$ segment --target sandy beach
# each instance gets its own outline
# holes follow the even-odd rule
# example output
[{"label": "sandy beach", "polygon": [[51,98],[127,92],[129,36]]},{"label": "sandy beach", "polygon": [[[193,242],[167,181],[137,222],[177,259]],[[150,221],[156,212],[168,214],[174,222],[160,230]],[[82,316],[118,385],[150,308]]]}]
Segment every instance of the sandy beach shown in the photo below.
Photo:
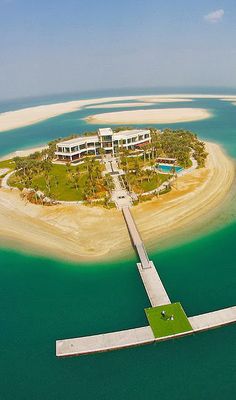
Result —
[{"label": "sandy beach", "polygon": [[88,106],[85,108],[90,109],[104,109],[123,108],[138,107],[149,106],[153,105],[153,101],[152,103],[147,101],[140,102],[136,101],[138,102],[134,102],[126,103],[127,102],[121,103],[101,104],[97,105]]},{"label": "sandy beach", "polygon": [[15,157],[25,157],[38,151],[40,152],[43,150],[48,148],[48,146],[37,146],[33,148],[29,148],[22,150],[18,150],[1,157],[0,156],[0,161],[2,161],[14,158]]},{"label": "sandy beach", "polygon": [[[69,206],[59,205],[48,207],[27,203],[21,199],[19,192],[15,190],[0,189],[0,213],[1,217],[0,236],[0,245],[14,247],[22,251],[29,251],[39,254],[76,261],[100,261],[134,254],[123,218],[120,212],[116,210],[107,210],[102,208],[71,205]],[[161,245],[166,246],[176,234],[191,226],[191,230],[200,223],[204,224],[212,209],[217,214],[217,207],[221,206],[230,190],[234,179],[235,169],[233,161],[229,159],[217,144],[208,143],[207,147],[209,154],[206,168],[197,170],[190,174],[178,179],[176,187],[169,193],[149,202],[144,203],[132,208],[132,212],[135,218],[137,225],[148,248],[157,248]]]},{"label": "sandy beach", "polygon": [[84,119],[91,124],[128,124],[165,123],[170,123],[185,122],[196,121],[208,118],[211,116],[211,113],[207,110],[200,108],[169,108],[165,109],[149,109],[143,110],[141,109],[129,111],[125,111],[111,112],[93,115]]},{"label": "sandy beach", "polygon": [[150,95],[110,97],[84,100],[79,100],[53,104],[36,106],[7,112],[0,113],[0,132],[2,132],[27,126],[41,122],[50,118],[56,117],[63,114],[77,111],[84,107],[106,103],[112,102],[135,101],[154,103],[189,101],[192,99],[206,98],[213,99],[220,99],[224,100],[227,99],[232,100],[233,96],[225,95],[183,94],[179,95],[168,94],[170,95]]}]

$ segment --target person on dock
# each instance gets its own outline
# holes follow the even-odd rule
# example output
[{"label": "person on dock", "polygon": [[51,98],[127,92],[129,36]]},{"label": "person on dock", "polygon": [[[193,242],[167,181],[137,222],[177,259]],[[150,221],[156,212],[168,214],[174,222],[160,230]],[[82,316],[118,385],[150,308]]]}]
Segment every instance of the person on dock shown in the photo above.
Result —
[{"label": "person on dock", "polygon": [[166,315],[165,311],[164,310],[162,311],[161,312],[162,317],[165,317]]}]

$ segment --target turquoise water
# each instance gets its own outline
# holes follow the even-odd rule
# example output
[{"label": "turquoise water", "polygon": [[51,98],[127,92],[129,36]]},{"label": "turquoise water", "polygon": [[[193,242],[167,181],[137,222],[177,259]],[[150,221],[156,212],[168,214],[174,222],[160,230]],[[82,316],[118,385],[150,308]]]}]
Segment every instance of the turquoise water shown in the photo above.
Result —
[{"label": "turquoise water", "polygon": [[[171,166],[163,164],[159,164],[158,163],[157,168],[160,170],[165,173],[173,172],[173,166]],[[183,170],[183,168],[179,166],[174,166],[175,170],[176,174],[177,173]]]},{"label": "turquoise water", "polygon": [[[149,303],[135,266],[135,254],[128,260],[111,263],[83,265],[73,264],[20,254],[3,248],[0,252],[0,275],[1,279],[0,294],[0,399],[78,400],[163,399],[183,400],[212,399],[234,399],[236,392],[236,325],[173,341],[137,348],[77,358],[55,359],[55,339],[72,337],[141,326],[146,324],[144,309]],[[158,240],[151,257],[156,264],[172,301],[181,301],[188,316],[230,306],[235,305],[236,269],[236,224],[233,208],[229,223],[221,229],[185,244],[163,251],[159,251]],[[34,126],[5,133],[0,135],[0,147],[3,154],[23,146],[28,147],[73,132],[82,132],[86,125],[79,118],[89,113],[85,110],[55,118]],[[198,100],[190,105],[207,107],[215,114],[211,119],[182,126],[193,130],[204,138],[222,143],[231,156],[236,157],[236,107],[228,103],[215,100]]]}]

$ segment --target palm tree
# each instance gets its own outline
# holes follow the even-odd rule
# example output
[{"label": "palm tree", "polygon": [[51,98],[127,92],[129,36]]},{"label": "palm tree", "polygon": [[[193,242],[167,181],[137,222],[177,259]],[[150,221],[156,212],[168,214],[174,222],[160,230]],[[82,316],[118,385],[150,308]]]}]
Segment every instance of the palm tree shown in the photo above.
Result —
[{"label": "palm tree", "polygon": [[72,176],[74,186],[77,191],[79,190],[79,175],[77,173],[73,173]]},{"label": "palm tree", "polygon": [[98,149],[100,156],[101,154],[102,161],[103,163],[105,154],[105,149],[101,147],[100,146],[99,151]]}]

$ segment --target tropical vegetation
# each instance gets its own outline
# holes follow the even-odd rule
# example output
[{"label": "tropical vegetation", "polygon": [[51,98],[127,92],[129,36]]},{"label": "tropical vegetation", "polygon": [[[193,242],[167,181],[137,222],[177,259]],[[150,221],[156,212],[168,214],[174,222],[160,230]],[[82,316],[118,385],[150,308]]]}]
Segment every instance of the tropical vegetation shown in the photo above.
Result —
[{"label": "tropical vegetation", "polygon": [[[111,175],[104,172],[104,164],[99,161],[104,159],[105,152],[102,148],[100,152],[100,160],[94,156],[88,156],[84,157],[82,163],[75,165],[69,163],[62,165],[53,162],[55,156],[56,144],[62,139],[56,139],[48,143],[48,148],[40,152],[36,152],[28,157],[16,157],[12,160],[8,160],[2,163],[2,167],[4,166],[10,169],[15,169],[15,174],[10,177],[9,182],[12,186],[16,186],[20,189],[31,188],[36,192],[41,192],[50,199],[69,201],[85,201],[90,202],[94,201],[103,202],[103,205],[109,206],[110,202],[110,194],[113,188],[113,181]],[[119,158],[120,167],[125,173],[122,178],[122,184],[131,192],[139,196],[152,191],[161,186],[163,182],[168,182],[171,176],[175,176],[175,170],[171,171],[169,175],[160,173],[156,167],[158,157],[175,158],[178,165],[188,169],[192,164],[192,158],[195,158],[199,167],[204,167],[207,155],[204,143],[199,140],[195,134],[187,130],[179,130],[166,129],[162,132],[154,128],[150,128],[152,140],[151,143],[145,144],[141,149],[129,150],[123,147],[119,149],[118,160]],[[162,192],[170,190],[170,185],[166,185]],[[122,127],[124,128],[115,128],[115,131],[132,128]],[[91,135],[96,134],[96,132],[86,132],[85,135]],[[71,139],[78,135],[71,135],[65,139]]]}]

